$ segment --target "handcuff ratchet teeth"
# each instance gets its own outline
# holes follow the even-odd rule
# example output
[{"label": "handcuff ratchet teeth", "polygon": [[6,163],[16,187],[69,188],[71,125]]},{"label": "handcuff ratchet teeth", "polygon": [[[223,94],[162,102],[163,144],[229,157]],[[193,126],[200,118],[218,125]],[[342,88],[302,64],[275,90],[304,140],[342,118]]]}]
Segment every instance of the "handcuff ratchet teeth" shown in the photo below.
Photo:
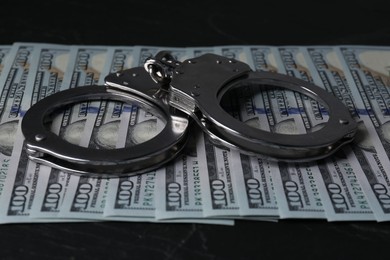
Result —
[{"label": "handcuff ratchet teeth", "polygon": [[[88,174],[103,176],[117,176],[138,174],[159,167],[179,154],[185,145],[191,120],[195,121],[210,138],[213,143],[220,146],[239,150],[244,153],[257,155],[262,158],[290,162],[301,162],[322,159],[336,152],[339,148],[353,140],[358,126],[346,107],[336,98],[319,87],[300,79],[272,72],[262,72],[252,71],[246,63],[213,54],[207,54],[179,62],[168,52],[164,51],[145,61],[144,68],[139,67],[108,75],[105,79],[106,86],[79,87],[59,92],[40,101],[29,109],[22,120],[22,130],[26,140],[28,156],[34,161],[52,166],[71,173]],[[45,125],[47,115],[60,108],[75,101],[110,99],[136,103],[152,113],[158,112],[166,118],[165,128],[157,136],[146,142],[133,147],[110,150],[93,150],[70,144],[49,131]],[[248,125],[232,116],[221,104],[226,94],[233,90],[253,85],[265,91],[278,88],[302,94],[323,105],[329,114],[328,120],[321,129],[301,134],[283,134],[259,129]]]}]

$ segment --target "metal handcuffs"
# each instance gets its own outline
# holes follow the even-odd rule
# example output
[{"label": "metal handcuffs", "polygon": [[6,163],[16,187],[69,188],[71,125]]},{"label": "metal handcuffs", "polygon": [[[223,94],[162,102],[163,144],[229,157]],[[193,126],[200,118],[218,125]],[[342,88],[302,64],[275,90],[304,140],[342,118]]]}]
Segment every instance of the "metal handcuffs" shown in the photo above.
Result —
[{"label": "metal handcuffs", "polygon": [[[294,162],[310,161],[324,158],[332,154],[342,146],[352,141],[356,133],[357,125],[344,105],[332,95],[312,84],[296,78],[272,72],[254,72],[246,63],[212,54],[207,54],[180,62],[174,59],[169,52],[164,51],[145,61],[144,68],[140,67],[133,68],[109,75],[105,78],[105,86],[91,86],[79,87],[59,92],[43,99],[31,107],[24,116],[22,122],[22,130],[26,140],[26,151],[30,159],[71,173],[99,176],[118,176],[139,174],[158,168],[178,155],[186,144],[190,122],[194,120],[216,145],[240,150],[245,153],[258,155],[266,159]],[[135,103],[151,113],[157,112],[165,117],[166,125],[158,135],[148,141],[132,147],[109,150],[90,149],[71,144],[50,131],[47,126],[48,116],[55,111],[75,102],[107,99]],[[229,90],[251,84],[261,85],[265,89],[277,87],[299,92],[323,104],[329,112],[329,118],[324,127],[316,131],[303,134],[282,134],[256,129],[236,119],[224,110],[220,103],[222,98]]]}]

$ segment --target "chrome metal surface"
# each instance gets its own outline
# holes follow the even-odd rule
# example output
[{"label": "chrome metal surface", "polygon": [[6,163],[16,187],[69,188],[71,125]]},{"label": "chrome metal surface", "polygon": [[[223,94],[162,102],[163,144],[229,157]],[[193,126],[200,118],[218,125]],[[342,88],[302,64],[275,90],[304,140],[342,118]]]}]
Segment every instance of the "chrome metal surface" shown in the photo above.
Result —
[{"label": "chrome metal surface", "polygon": [[[293,162],[311,161],[324,158],[336,152],[339,148],[353,140],[358,126],[350,115],[346,107],[335,97],[319,87],[299,79],[275,73],[252,71],[248,65],[239,61],[212,54],[207,54],[181,62],[176,61],[168,52],[160,52],[153,58],[147,60],[143,66],[108,75],[105,79],[106,86],[96,86],[80,87],[60,92],[46,98],[34,105],[25,115],[22,122],[22,129],[26,138],[27,150],[30,159],[73,173],[97,176],[118,176],[138,174],[154,169],[173,159],[183,148],[186,142],[190,115],[216,145],[240,150],[245,153],[257,155],[263,158]],[[152,114],[159,114],[166,122],[164,129],[156,136],[150,140],[133,147],[110,150],[93,150],[70,144],[48,130],[45,124],[48,116],[53,112],[77,101],[98,100],[102,99],[117,100],[136,104]],[[257,129],[236,119],[221,106],[221,100],[230,90],[254,84],[264,90],[276,88],[294,91],[306,96],[323,105],[329,113],[329,118],[322,129],[302,134],[283,134]]]},{"label": "chrome metal surface", "polygon": [[[328,156],[336,151],[343,145],[352,141],[355,135],[357,127],[356,123],[351,117],[346,107],[336,98],[319,87],[305,81],[292,77],[280,74],[268,72],[254,72],[244,63],[212,54],[207,54],[194,59],[189,62],[184,61],[179,68],[182,74],[173,74],[170,86],[170,104],[182,110],[191,115],[204,131],[208,133],[215,144],[229,147],[250,154],[255,154],[268,159],[297,162],[317,160]],[[220,104],[223,95],[232,89],[248,85],[259,85],[265,89],[280,88],[301,93],[324,105],[328,109],[329,119],[322,129],[304,134],[282,134],[264,131],[250,126],[234,118],[223,109]]]},{"label": "chrome metal surface", "polygon": [[[111,79],[106,86],[85,86],[59,92],[44,99],[35,104],[25,115],[22,122],[22,130],[26,140],[28,156],[31,160],[51,166],[72,173],[107,177],[137,174],[155,169],[174,158],[182,149],[187,140],[188,116],[180,111],[170,107],[159,99],[154,98],[153,94],[157,91],[156,85],[142,68],[129,69],[126,74],[116,75],[115,81]],[[99,100],[104,99],[121,101],[135,104],[153,114],[158,114],[165,118],[166,124],[162,131],[155,137],[150,140],[132,147],[108,150],[90,149],[69,143],[50,131],[46,125],[48,118],[52,113],[78,101]],[[117,82],[123,83],[125,79],[131,89],[127,89]]]}]

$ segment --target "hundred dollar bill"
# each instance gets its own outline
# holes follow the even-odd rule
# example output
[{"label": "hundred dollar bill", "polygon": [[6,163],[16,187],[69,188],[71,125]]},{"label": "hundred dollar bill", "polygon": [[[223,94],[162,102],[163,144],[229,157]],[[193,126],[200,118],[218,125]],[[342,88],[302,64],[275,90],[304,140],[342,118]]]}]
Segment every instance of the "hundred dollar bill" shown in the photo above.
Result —
[{"label": "hundred dollar bill", "polygon": [[[277,165],[268,161],[259,158],[255,156],[249,156],[244,154],[240,154],[239,151],[231,150],[232,166],[232,171],[234,173],[237,190],[237,197],[240,207],[240,215],[247,216],[279,216],[276,198],[274,193],[273,180],[272,175],[278,171]],[[264,106],[262,95],[257,95],[254,100],[253,90],[249,88],[244,88],[234,92],[228,102],[228,112],[238,120],[244,122],[249,125],[269,132],[269,124],[260,123],[267,119],[266,113],[259,113],[258,109]],[[225,56],[238,59],[248,63],[253,69],[258,68],[264,71],[275,68],[274,60],[270,48],[264,47],[243,48],[238,46],[229,48],[223,46],[221,52]],[[254,58],[250,53],[256,53],[257,58]]]},{"label": "hundred dollar bill", "polygon": [[159,189],[155,190],[157,194],[156,199],[156,219],[183,218],[199,218],[203,217],[202,208],[202,191],[200,183],[199,163],[196,156],[188,155],[185,154],[181,156],[174,161],[168,164],[165,168],[165,172],[161,174],[157,175],[157,184]]},{"label": "hundred dollar bill", "polygon": [[[247,189],[250,187],[245,183],[245,179],[248,175],[244,176],[245,173],[250,174],[254,173],[252,172],[245,171],[245,161],[243,158],[250,158],[242,155],[236,150],[230,150],[230,163],[233,174],[232,175],[232,180],[235,185],[235,192],[239,207],[239,213],[242,217],[235,216],[238,218],[257,220],[276,221],[275,217],[278,215],[275,210],[275,208],[271,209],[271,207],[267,209],[264,208],[259,210],[248,210],[249,200],[254,197],[246,196],[254,190]],[[254,122],[246,116],[241,114],[245,109],[238,108],[233,108],[234,106],[239,107],[247,107],[245,101],[242,97],[237,99],[238,92],[243,93],[250,92],[250,88],[244,88],[232,94],[228,92],[227,99],[229,101],[223,101],[224,109],[234,117],[244,122],[249,125]],[[215,53],[219,54],[225,57],[238,60],[249,64],[253,69],[253,64],[249,61],[250,57],[250,54],[246,48],[242,46],[222,46],[215,48]],[[256,157],[252,156],[252,159],[256,160]],[[272,58],[272,56],[268,56],[267,58]]]},{"label": "hundred dollar bill", "polygon": [[[313,174],[310,168],[297,165],[282,163],[278,164],[253,157],[250,160],[249,157],[241,156],[241,163],[245,168],[246,188],[248,196],[259,194],[262,189],[266,192],[264,196],[259,196],[260,200],[251,199],[256,203],[250,204],[247,201],[247,210],[249,214],[256,214],[256,211],[268,212],[269,215],[278,215],[277,210],[282,218],[294,217],[311,218],[324,218],[324,212],[318,192],[318,187],[313,181]],[[296,132],[296,126],[276,128],[274,123],[278,122],[276,114],[281,111],[278,107],[279,100],[287,100],[288,97],[282,93],[276,95],[270,91],[256,91],[253,88],[252,91],[243,90],[241,96],[245,101],[241,102],[242,106],[240,114],[241,120],[252,126],[265,131],[287,134],[291,131]],[[283,116],[287,118],[289,109],[294,115],[294,107],[290,107]],[[251,166],[260,170],[251,173],[247,168]],[[257,50],[258,57],[266,57]],[[300,122],[298,116],[295,121]],[[267,198],[266,203],[262,198]],[[267,69],[263,65],[262,70]],[[261,182],[262,187],[258,187]],[[260,63],[267,64],[265,61]],[[276,199],[272,197],[273,193]]]},{"label": "hundred dollar bill", "polygon": [[[73,46],[69,57],[70,61],[69,66],[66,70],[70,71],[64,79],[64,85],[73,88],[81,86],[93,85],[99,83],[107,56],[108,47],[101,46]],[[92,102],[88,101],[75,104],[72,108],[66,110],[62,118],[62,125],[59,130],[59,136],[60,136],[67,141],[74,144],[79,145],[85,125],[89,113],[97,113],[96,102]]]},{"label": "hundred dollar bill", "polygon": [[[136,200],[126,205],[123,204],[123,191],[119,192],[123,186],[122,181],[126,183],[133,183],[128,179],[132,177],[122,177],[108,181],[102,180],[105,186],[116,187],[109,189],[109,194],[107,196],[107,202],[104,203],[105,207],[104,214],[106,220],[108,215],[129,217],[133,216],[154,217],[154,194],[153,190],[150,190],[150,183],[155,181],[153,176],[156,174],[152,172],[136,178],[137,182],[145,180],[145,186],[138,186],[143,191],[147,191],[139,196],[134,197]],[[130,118],[129,124],[127,128],[126,142],[126,146],[136,145],[156,135],[165,125],[156,117],[140,108],[134,106],[129,110],[125,110],[123,114],[130,110],[130,116],[124,116],[123,118],[126,123],[125,118]],[[103,188],[99,188],[92,184],[95,195],[93,196],[97,198],[95,205],[102,205],[99,194],[107,191]],[[145,48],[140,48],[140,53],[147,53],[144,57],[152,55],[158,51],[156,49],[152,50]],[[178,50],[171,50],[172,55],[179,59],[180,55],[185,52]],[[91,179],[88,180],[90,184],[97,180]],[[92,207],[86,207],[86,211],[91,210]],[[102,213],[95,211],[97,217]],[[137,205],[141,198],[142,205]],[[91,216],[93,210],[88,212],[90,212],[89,216]],[[140,195],[139,190],[136,194]]]},{"label": "hundred dollar bill", "polygon": [[9,53],[9,58],[3,69],[0,80],[1,91],[0,102],[0,153],[3,158],[1,159],[3,164],[6,157],[10,158],[12,151],[18,124],[20,117],[20,105],[24,96],[24,91],[26,87],[27,76],[30,70],[30,64],[32,60],[34,51],[34,45],[24,45],[16,43]]},{"label": "hundred dollar bill", "polygon": [[[106,205],[104,211],[104,216],[124,216],[128,217],[130,216],[155,217],[155,195],[156,171],[135,176],[122,177],[110,179]],[[159,133],[165,125],[165,123],[157,117],[136,106],[132,106],[132,110],[125,110],[124,113],[123,119],[130,118],[127,125],[125,134],[121,134],[120,140],[124,141],[126,147],[134,146],[150,139]],[[159,174],[164,174],[163,169],[161,169]]]},{"label": "hundred dollar bill", "polygon": [[11,46],[4,45],[6,46],[0,46],[0,76],[3,69],[5,64],[6,64],[8,55],[11,49]]},{"label": "hundred dollar bill", "polygon": [[[79,180],[80,176],[70,175],[55,169],[50,169],[50,173],[45,175],[46,178],[38,183],[40,184],[37,188],[42,195],[35,201],[31,216],[36,217],[42,217],[47,216],[56,217],[60,211],[63,201],[67,195],[66,194],[72,193],[75,184],[75,180]],[[117,141],[117,136],[111,134],[110,131],[117,131],[119,123],[118,120],[122,110],[122,106],[110,106],[109,113],[104,110],[106,102],[102,102],[98,115],[96,118],[96,124],[93,128],[93,137],[90,138],[90,143],[85,146],[91,149],[110,149],[115,148]],[[108,179],[99,180],[98,185],[108,181]]]},{"label": "hundred dollar bill", "polygon": [[[78,134],[82,137],[79,144],[92,149],[112,149],[116,147],[118,140],[118,130],[122,121],[121,116],[123,108],[123,102],[113,102],[104,101],[89,103],[94,109],[89,109],[88,117],[86,118],[84,130],[80,130]],[[32,216],[37,217],[41,217],[46,215],[57,216],[59,212],[67,190],[70,184],[70,175],[52,168],[47,178],[41,182],[38,188],[44,196],[41,196],[41,199],[36,201],[33,206]],[[120,71],[129,68],[133,65],[136,55],[134,55],[134,48],[130,47],[112,47],[107,49],[106,59],[99,58],[102,62],[98,68],[103,68],[99,74],[98,84],[104,84],[104,79],[106,75]],[[108,179],[103,179],[102,182],[109,182]],[[80,178],[77,176],[72,176],[72,178]],[[107,186],[103,183],[102,187]]]},{"label": "hundred dollar bill", "polygon": [[[102,102],[97,117],[93,119],[94,127],[87,127],[87,129],[92,129],[92,136],[83,139],[89,140],[87,146],[93,149],[110,149],[123,147],[133,145],[144,141],[145,135],[151,131],[145,133],[144,130],[149,130],[159,124],[149,114],[135,106],[130,106],[126,110],[121,102]],[[90,217],[102,218],[104,209],[109,196],[107,195],[111,180],[107,179],[72,176],[67,194],[61,210],[61,215],[71,217],[77,217],[92,218]],[[154,51],[145,50],[133,49],[117,48],[112,57],[108,73],[114,73],[120,70],[126,69],[133,65],[137,65],[141,63],[140,58],[141,53],[144,53],[146,59],[150,55],[154,55]],[[84,207],[78,207],[77,202],[81,192],[86,185],[94,188],[89,190],[85,196],[89,196],[93,193],[95,199],[86,201]],[[137,51],[135,56],[133,51]],[[118,58],[122,59],[118,63]],[[121,133],[126,135],[121,137]],[[136,125],[137,120],[140,124]],[[124,60],[128,59],[127,63]],[[86,121],[91,123],[91,120]]]},{"label": "hundred dollar bill", "polygon": [[[63,204],[62,207],[70,210],[62,210],[58,216],[69,218],[108,220],[121,221],[154,222],[159,222],[168,223],[172,222],[179,223],[203,223],[231,225],[234,224],[230,221],[211,220],[201,219],[186,219],[164,220],[156,220],[154,217],[154,202],[155,176],[156,172],[146,173],[136,177],[139,182],[142,182],[142,188],[134,196],[141,200],[139,206],[133,208],[133,212],[138,212],[138,214],[132,213],[127,215],[103,216],[108,189],[109,182],[102,182],[103,178],[87,178],[89,177],[72,178],[69,185],[71,187],[77,187],[77,191],[72,200],[66,199]],[[126,189],[121,191],[120,203],[130,199],[127,192],[129,187],[122,186]],[[70,189],[67,194],[71,193]],[[127,182],[126,185],[132,182]]]},{"label": "hundred dollar bill", "polygon": [[[166,167],[166,176],[158,175],[157,181],[162,183],[166,188],[156,190],[161,195],[155,196],[159,199],[156,208],[156,218],[162,217],[161,218],[167,217],[171,218],[176,217],[188,217],[200,215],[202,214],[201,205],[202,207],[202,192],[200,189],[199,180],[199,173],[198,164],[204,164],[204,161],[196,159],[189,156],[184,156],[174,163],[170,164]],[[242,48],[238,47],[222,48],[217,47],[212,50],[215,53],[221,53],[232,58],[243,59],[243,57],[238,57],[243,53]],[[195,161],[196,163],[196,167],[192,166],[194,177],[189,170]],[[191,49],[189,53],[193,53],[197,50]],[[225,160],[230,160],[226,156]],[[226,162],[229,164],[232,162]]]},{"label": "hundred dollar bill", "polygon": [[[337,159],[332,160],[328,158],[324,160],[316,166],[314,164],[311,168],[314,173],[312,176],[315,182],[320,195],[327,219],[331,221],[336,220],[345,220],[349,219],[362,220],[372,220],[373,216],[362,188],[356,178],[356,171],[358,174],[360,169],[356,161],[352,162],[351,158],[339,152]],[[278,48],[285,68],[288,74],[308,81],[313,82],[313,75],[316,76],[315,70],[310,70],[305,58],[305,51],[297,47]],[[317,102],[311,102],[300,108],[301,112],[306,106],[308,113],[302,117],[308,131],[314,131],[328,120],[328,116],[325,110],[323,113],[323,109]],[[336,197],[345,197],[347,198],[343,208],[338,204]],[[337,195],[333,194],[334,190],[330,187],[343,187]],[[303,102],[297,102],[303,104],[305,100],[303,97]]]},{"label": "hundred dollar bill", "polygon": [[[8,151],[12,150],[14,135],[16,131],[14,123],[5,127],[1,127],[2,120],[0,123],[0,127],[7,131],[2,131],[1,138],[1,143],[6,147],[0,150],[0,157],[1,162],[0,171],[0,198],[2,193],[2,192],[9,165],[9,160],[10,152]],[[11,49],[11,46],[0,46],[0,76],[2,72],[4,67],[7,63],[7,58],[10,56],[9,53]],[[3,79],[5,76],[0,77],[0,81],[1,95],[1,104],[3,104],[1,108],[0,113],[3,113],[4,107],[3,101],[7,98],[8,91],[3,92],[3,88],[6,87]],[[3,141],[8,141],[8,145]]]},{"label": "hundred dollar bill", "polygon": [[[69,56],[65,75],[63,79],[63,88],[71,88],[98,83],[102,75],[105,59],[107,56],[107,47],[93,46],[71,46],[69,52]],[[70,181],[70,175],[56,169],[45,166],[41,166],[39,172],[40,177],[36,187],[37,191],[36,196],[32,204],[30,215],[32,217],[57,217],[59,210]],[[59,113],[54,119],[51,128],[51,130],[65,140],[76,145],[82,145],[84,127],[89,116],[96,114],[96,103],[87,102],[75,105],[71,108]]]},{"label": "hundred dollar bill", "polygon": [[[111,180],[112,187],[105,212],[105,216],[112,215],[128,216],[134,214],[138,215],[146,213],[142,209],[139,213],[136,208],[141,208],[141,205],[137,205],[140,197],[130,195],[134,193],[137,194],[141,193],[136,191],[137,187],[142,189],[142,186],[138,185],[125,185],[123,184],[136,183],[141,183],[143,177],[124,177],[116,180]],[[178,161],[165,169],[161,169],[161,173],[157,174],[156,183],[160,183],[163,188],[164,184],[165,170],[171,173],[170,169],[182,167],[178,164],[182,161]],[[142,117],[137,116],[135,114],[130,117],[136,119],[139,121],[130,123],[130,128],[138,128],[138,131],[132,131],[133,135],[139,132],[147,133],[140,128],[146,121],[142,123]],[[183,61],[187,56],[187,50],[183,49],[170,49],[166,49],[177,59]],[[143,57],[139,62],[143,62],[146,58],[154,55],[158,52],[158,48],[153,49],[145,47],[141,47],[140,52]],[[192,157],[187,157],[185,165],[190,164],[197,158]],[[123,193],[129,193],[127,203],[123,203]],[[163,205],[166,201],[160,199],[159,209],[167,209]],[[183,216],[171,211],[170,217],[173,217],[177,218]],[[156,197],[161,199],[165,198],[165,194],[161,194]],[[193,198],[187,197],[189,201],[195,199],[200,203],[198,198]],[[187,187],[189,190],[193,189],[191,183]],[[186,217],[198,217],[196,214],[192,216],[187,215]],[[129,190],[123,190],[123,186],[129,188]],[[157,189],[157,192],[161,192],[165,189]],[[161,218],[167,217],[162,212]],[[195,187],[195,191],[199,193],[199,189]],[[158,126],[158,129],[162,129],[163,125]],[[137,111],[133,111],[134,114]],[[169,216],[169,212],[166,212]],[[157,120],[158,118],[152,119]],[[187,206],[186,210],[188,210]]]},{"label": "hundred dollar bill", "polygon": [[276,62],[274,53],[271,47],[267,46],[249,46],[245,48],[247,59],[248,66],[249,64],[254,71],[260,71],[277,72],[277,64]]},{"label": "hundred dollar bill", "polygon": [[[193,137],[189,141],[183,155],[178,157],[177,159],[170,163],[168,163],[164,170],[164,174],[158,174],[156,178],[157,186],[162,187],[156,190],[156,219],[200,218],[203,217],[202,208],[202,194],[199,173],[199,163],[196,152],[196,141]],[[173,55],[177,57],[182,61],[187,58],[197,57],[207,53],[213,53],[215,49],[211,47],[209,48],[187,48],[185,55],[182,51],[180,55],[174,53]]]},{"label": "hundred dollar bill", "polygon": [[[302,218],[325,218],[325,214],[322,201],[319,194],[320,184],[320,173],[317,165],[307,164],[278,163],[279,169],[279,173],[274,177],[276,194],[281,218],[297,217]],[[311,131],[316,131],[323,123],[327,121],[327,115],[321,107],[321,105],[307,97],[296,92],[279,90],[282,91],[276,95],[270,95],[271,101],[270,103],[274,105],[274,112],[270,118],[283,118],[283,122],[277,119],[276,122],[280,121],[278,128],[271,128],[271,131],[282,134],[304,134]],[[312,78],[305,62],[302,58],[298,49],[290,47],[280,47],[274,49],[274,54],[277,65],[278,72],[302,79],[311,82]]]},{"label": "hundred dollar bill", "polygon": [[[329,116],[326,110],[323,105],[319,103],[305,95],[295,92],[291,93],[295,96],[295,103],[301,119],[298,121],[302,121],[305,127],[305,131],[300,133],[312,132],[320,129],[328,120]],[[313,79],[303,54],[298,47],[279,47],[278,52],[280,59],[282,67],[279,70],[280,73],[284,73],[290,76],[294,77],[313,83]]]},{"label": "hundred dollar bill", "polygon": [[[57,91],[61,88],[68,59],[69,47],[58,45],[33,45],[20,43],[22,44],[14,46],[19,50],[23,50],[24,55],[28,52],[32,54],[31,59],[25,72],[24,86],[19,83],[19,89],[14,95],[18,97],[18,107],[14,101],[15,113],[21,116],[34,104],[41,99]],[[39,175],[39,166],[33,162],[28,160],[24,147],[24,137],[19,128],[16,135],[17,145],[15,145],[10,163],[9,173],[6,181],[6,189],[4,195],[1,199],[3,205],[7,205],[1,208],[0,217],[2,222],[24,222],[28,220],[29,213],[36,193],[36,187]]]},{"label": "hundred dollar bill", "polygon": [[390,215],[389,196],[390,182],[388,181],[390,172],[390,143],[389,134],[390,116],[389,109],[390,105],[389,82],[390,78],[388,70],[389,66],[389,62],[390,48],[385,47],[343,46],[334,49],[339,58],[342,68],[345,72],[345,76],[349,84],[353,87],[352,94],[355,99],[360,101],[356,105],[360,111],[366,111],[361,116],[363,123],[359,128],[365,138],[359,143],[357,147],[352,147],[364,171],[365,178],[360,178],[359,180],[368,184],[369,188],[368,190],[370,203],[376,216],[379,221],[390,220]]},{"label": "hundred dollar bill", "polygon": [[[106,150],[128,146],[132,146],[144,141],[145,131],[151,128],[155,129],[159,126],[150,126],[153,116],[141,109],[135,106],[110,106],[110,102],[107,107],[101,105],[99,113],[95,121],[95,125],[88,146],[91,149],[106,149]],[[109,192],[110,182],[113,182],[119,178],[112,179],[81,176],[71,176],[67,192],[59,215],[64,217],[73,218],[102,219],[107,202],[110,198]],[[148,208],[153,208],[153,189],[145,189],[149,192],[143,194],[143,201],[149,201],[150,204]],[[147,187],[153,181],[155,173],[145,174]],[[118,120],[124,120],[130,123],[130,127],[126,126],[127,131],[122,131],[119,127],[124,125]],[[121,117],[122,111],[130,111],[130,117]],[[154,212],[151,216],[147,214],[140,216],[145,217],[154,217]],[[126,136],[120,136],[121,133],[126,133]],[[136,123],[139,122],[138,128],[135,128]],[[146,132],[151,134],[151,131]],[[130,118],[130,120],[125,119]]]},{"label": "hundred dollar bill", "polygon": [[[240,155],[240,164],[234,164],[235,172],[243,172],[244,180],[239,179],[246,191],[238,194],[247,194],[247,198],[241,198],[240,203],[243,207],[242,212],[249,215],[264,214],[277,216],[278,212],[283,217],[315,217],[324,218],[324,211],[318,195],[318,187],[313,184],[313,176],[307,167],[289,164],[278,164],[254,157]],[[247,124],[265,131],[283,134],[290,134],[305,133],[306,131],[298,105],[297,96],[280,89],[274,89],[266,91],[260,89],[255,86],[249,86],[232,94],[231,106],[236,113],[234,117]],[[275,72],[283,69],[282,63],[276,49],[263,46],[251,47],[246,51],[251,54],[248,58],[250,66],[261,70]],[[304,198],[303,203],[293,204],[292,193],[287,193],[286,188],[289,183],[297,183],[294,196]],[[238,165],[243,169],[237,169]],[[267,199],[265,204],[263,198]],[[232,156],[236,156],[233,151]],[[255,196],[260,199],[255,200]],[[268,169],[264,169],[265,165]]]},{"label": "hundred dollar bill", "polygon": [[213,145],[209,139],[210,138],[202,133],[198,135],[197,142],[197,151],[198,159],[201,163],[199,165],[200,178],[202,190],[203,216],[207,217],[216,216],[239,216],[240,210],[237,198],[237,191],[232,176],[234,175],[230,168],[232,168],[229,150],[219,148]]},{"label": "hundred dollar bill", "polygon": [[279,213],[274,186],[274,176],[279,171],[276,164],[267,160],[264,160],[255,156],[250,156],[245,154],[241,154],[236,151],[232,151],[232,156],[238,156],[240,160],[234,163],[232,168],[234,173],[236,176],[236,186],[242,189],[238,189],[237,196],[240,207],[240,215],[245,216],[269,216],[278,217]]},{"label": "hundred dollar bill", "polygon": [[[109,137],[114,137],[118,142],[118,131],[120,122],[127,124],[125,120],[121,120],[123,106],[123,102],[108,100],[104,100],[100,102],[95,102],[91,105],[96,106],[93,110],[98,113],[90,113],[85,124],[85,131],[83,131],[82,136],[81,146],[91,146],[90,139],[98,136],[99,132],[103,129],[109,130],[113,133]],[[108,49],[106,61],[99,80],[99,85],[105,85],[104,79],[107,75],[121,71],[132,67],[136,65],[137,59],[139,57],[138,50],[132,47],[116,47],[112,47]],[[96,123],[101,123],[103,118],[108,116],[116,120],[106,125],[105,123],[103,126],[95,127]],[[105,147],[112,149],[116,148],[116,143],[112,143],[110,147]]]},{"label": "hundred dollar bill", "polygon": [[316,174],[310,164],[295,164],[280,162],[278,163],[279,169],[279,174],[275,174],[273,179],[278,203],[279,213],[281,218],[325,218],[325,215],[322,201],[320,195],[320,190],[315,174]]},{"label": "hundred dollar bill", "polygon": [[[124,216],[128,217],[133,216],[154,218],[155,214],[155,200],[156,178],[156,171],[152,171],[153,172],[138,175],[136,176],[122,177],[110,180],[109,187],[109,192],[106,205],[104,212],[104,217],[113,216]],[[157,171],[160,174],[164,174],[163,169]]]},{"label": "hundred dollar bill", "polygon": [[[136,106],[125,106],[119,102],[102,102],[99,112],[94,121],[92,136],[88,138],[89,142],[87,146],[93,149],[110,149],[134,145],[144,142],[147,134],[158,134],[156,128],[161,128],[157,118]],[[116,189],[110,188],[120,179],[116,178],[113,179],[72,176],[70,182],[66,197],[62,206],[60,215],[68,217],[91,218],[103,218],[104,209],[110,206],[110,202],[112,197],[111,193],[115,193]],[[125,64],[132,66],[134,60],[139,63],[139,55],[142,53],[138,49],[137,54],[127,52],[126,57],[131,58],[131,63],[122,62],[123,66],[119,67],[115,66],[117,59],[113,58],[111,64],[109,73],[113,73],[119,70],[126,69]],[[148,188],[145,194],[145,201],[152,201],[150,195],[154,193]],[[154,213],[152,215],[146,214],[140,216],[144,217],[154,217]],[[151,173],[147,176],[154,176],[155,173]],[[150,185],[150,177],[146,182]],[[154,211],[152,202],[148,207],[149,209],[151,204]],[[90,187],[88,190],[84,187]],[[124,50],[121,49],[123,55]],[[153,133],[153,129],[157,132]],[[118,53],[119,49],[115,52]]]},{"label": "hundred dollar bill", "polygon": [[318,163],[318,164],[325,187],[326,188],[321,190],[321,198],[323,199],[328,221],[333,221],[368,220],[375,220],[375,217],[372,211],[367,197],[365,194],[364,189],[358,179],[357,175],[361,173],[353,162],[354,156],[352,153],[344,154],[343,149],[334,156]]},{"label": "hundred dollar bill", "polygon": [[9,168],[13,149],[19,122],[21,115],[21,102],[25,96],[26,83],[30,68],[30,63],[34,60],[36,60],[36,55],[34,52],[34,45],[30,44],[15,43],[13,47],[9,52],[7,61],[4,65],[0,79],[1,94],[0,99],[0,159],[1,163],[0,186],[0,198],[4,191],[7,175]]},{"label": "hundred dollar bill", "polygon": [[[94,149],[111,149],[117,147],[133,146],[145,141],[145,134],[149,133],[148,137],[152,137],[158,133],[158,129],[162,130],[162,126],[159,125],[155,117],[149,113],[137,107],[126,108],[125,106],[119,112],[115,106],[113,110],[107,110],[111,113],[102,112],[105,114],[101,120],[98,115],[95,126],[99,131],[93,131],[95,134],[90,139],[89,148]],[[105,203],[110,199],[109,188],[113,186],[109,183],[124,179],[122,177],[113,179],[73,176],[72,175],[66,197],[61,208],[61,216],[84,218],[82,217],[91,218],[92,215],[95,218],[102,217],[106,206],[110,207],[110,203]],[[147,208],[152,209],[153,215],[146,214],[141,216],[150,217],[154,217],[154,203],[153,197],[154,191],[151,187],[155,177],[155,171],[147,174],[142,175],[145,181],[144,191],[148,191],[140,195],[145,205],[147,200],[150,203]],[[125,137],[118,136],[117,133],[124,133],[117,127],[124,125],[117,121],[119,117],[125,121],[127,117],[120,117],[123,110],[131,111],[130,120],[130,126],[126,127],[127,131]],[[117,188],[111,191],[117,191]]]},{"label": "hundred dollar bill", "polygon": [[[239,188],[237,186],[234,179],[235,175],[231,170],[234,164],[229,149],[222,149],[213,145],[208,136],[200,133],[197,140],[197,147],[198,161],[203,163],[199,164],[200,178],[202,188],[203,214],[205,216],[234,216],[238,217],[240,213],[240,209],[238,197]],[[214,53],[230,58],[240,60],[245,60],[245,53],[242,47],[236,46],[223,46],[214,48]]]},{"label": "hundred dollar bill", "polygon": [[[328,220],[373,220],[373,215],[368,202],[367,191],[367,185],[357,180],[363,175],[363,171],[358,159],[352,151],[350,146],[345,146],[343,150],[328,158],[319,163],[319,167],[325,187],[321,192]],[[339,100],[345,104],[354,119],[359,125],[364,123],[359,115],[367,113],[358,109],[356,105],[360,101],[355,99],[352,95],[351,89],[345,78],[344,72],[340,70],[340,66],[334,66],[336,60],[332,62],[330,57],[336,57],[332,47],[322,46],[301,48],[310,69],[315,84],[323,88],[327,91],[336,96]],[[357,144],[354,149],[359,149]]]},{"label": "hundred dollar bill", "polygon": [[123,70],[128,69],[137,65],[137,60],[139,56],[139,49],[132,47],[120,46],[116,46],[108,49],[107,60],[102,74],[105,76],[101,77],[99,84],[104,84],[104,77],[108,74],[119,72]]},{"label": "hundred dollar bill", "polygon": [[221,55],[229,59],[235,59],[241,61],[246,62],[247,58],[246,56],[246,52],[244,51],[244,47],[240,46],[218,46],[214,48],[214,53],[218,55]]}]

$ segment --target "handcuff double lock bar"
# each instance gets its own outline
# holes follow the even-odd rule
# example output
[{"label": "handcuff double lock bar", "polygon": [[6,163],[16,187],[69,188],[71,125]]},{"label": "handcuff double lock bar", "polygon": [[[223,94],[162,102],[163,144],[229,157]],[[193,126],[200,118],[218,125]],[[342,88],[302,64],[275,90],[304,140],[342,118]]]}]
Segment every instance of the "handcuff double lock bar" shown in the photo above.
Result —
[{"label": "handcuff double lock bar", "polygon": [[[197,123],[216,145],[239,150],[244,153],[257,155],[265,159],[293,162],[313,161],[324,158],[332,154],[342,146],[352,141],[356,133],[357,125],[344,105],[330,93],[308,82],[292,77],[272,72],[264,72],[252,71],[248,65],[242,62],[213,54],[207,54],[180,62],[174,59],[170,53],[164,51],[146,60],[144,67],[137,67],[108,75],[105,79],[105,86],[88,86],[74,88],[56,93],[39,101],[28,110],[22,121],[22,130],[25,137],[28,156],[33,161],[51,166],[70,173],[107,177],[140,174],[160,167],[177,156],[182,150],[188,138],[191,121]],[[147,111],[163,116],[166,124],[162,131],[155,137],[136,146],[109,150],[90,149],[69,143],[50,131],[47,125],[49,115],[75,102],[89,100],[115,100],[138,105]],[[234,89],[252,85],[260,86],[265,91],[276,87],[300,93],[322,104],[329,112],[329,119],[321,129],[303,134],[283,134],[265,131],[248,125],[236,119],[221,106],[221,101],[224,95]]]}]

